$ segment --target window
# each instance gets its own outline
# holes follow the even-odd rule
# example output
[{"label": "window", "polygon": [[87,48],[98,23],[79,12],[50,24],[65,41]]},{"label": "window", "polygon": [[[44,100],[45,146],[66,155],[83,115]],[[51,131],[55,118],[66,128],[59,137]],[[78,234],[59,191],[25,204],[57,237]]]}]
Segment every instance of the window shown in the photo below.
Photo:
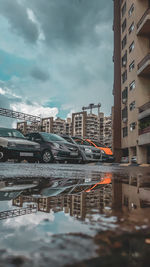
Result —
[{"label": "window", "polygon": [[127,102],[126,101],[126,100],[128,96],[128,87],[124,87],[126,88],[122,91],[122,101],[124,103],[123,101]]},{"label": "window", "polygon": [[127,50],[122,58],[122,67],[125,67],[127,63]]},{"label": "window", "polygon": [[133,60],[132,62],[129,66],[129,71],[131,72],[133,70],[135,66],[135,62]]},{"label": "window", "polygon": [[122,24],[122,33],[125,31],[126,27],[126,19],[125,19]]},{"label": "window", "polygon": [[129,53],[131,53],[135,46],[134,41],[133,41],[129,47]]},{"label": "window", "polygon": [[126,45],[127,41],[127,37],[126,34],[122,41],[122,51]]},{"label": "window", "polygon": [[134,110],[135,108],[135,101],[134,101],[130,103],[129,107],[130,111]]},{"label": "window", "polygon": [[134,29],[134,21],[129,28],[129,34],[131,34],[131,33]]},{"label": "window", "polygon": [[127,119],[128,115],[127,105],[122,111],[122,120]]},{"label": "window", "polygon": [[122,75],[122,83],[124,83],[127,79],[127,69]]},{"label": "window", "polygon": [[25,138],[22,133],[17,130],[14,129],[0,128],[0,137],[7,137],[18,138],[25,139]]},{"label": "window", "polygon": [[128,127],[124,127],[123,130],[123,137],[129,136],[128,135]]},{"label": "window", "polygon": [[134,4],[132,4],[128,12],[128,15],[131,16],[134,10]]},{"label": "window", "polygon": [[130,125],[130,131],[133,131],[136,127],[136,122],[132,122]]},{"label": "window", "polygon": [[130,91],[134,89],[135,87],[135,81],[132,81],[129,85],[129,87]]},{"label": "window", "polygon": [[126,1],[121,10],[122,16],[123,17],[126,11]]}]

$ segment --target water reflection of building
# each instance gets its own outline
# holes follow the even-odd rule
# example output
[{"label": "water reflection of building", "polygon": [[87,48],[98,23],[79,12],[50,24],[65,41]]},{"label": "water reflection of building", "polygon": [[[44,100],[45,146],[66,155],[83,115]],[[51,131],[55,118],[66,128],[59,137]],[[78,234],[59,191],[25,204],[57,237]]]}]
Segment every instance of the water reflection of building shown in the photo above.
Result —
[{"label": "water reflection of building", "polygon": [[114,179],[112,185],[113,183],[113,203],[114,209],[118,209],[119,210],[126,216],[131,220],[137,222],[146,218],[150,219],[150,181],[148,176],[146,177],[147,176],[141,177],[143,176],[139,174],[137,175],[130,175],[130,177],[129,178],[120,180],[121,179]]},{"label": "water reflection of building", "polygon": [[33,196],[29,196],[21,195],[18,197],[12,200],[13,207],[14,206],[22,207],[27,203],[37,203],[37,210],[41,212],[46,212],[48,213],[52,211],[54,212],[63,211],[78,219],[83,220],[85,220],[85,218],[89,218],[90,219],[95,210],[95,209],[100,212],[104,211],[104,208],[107,206],[111,207],[112,203],[112,184],[107,184],[109,185],[101,185],[103,186],[98,185],[97,188],[88,192],[83,191],[83,184],[81,187],[82,192],[69,194],[65,194],[54,196],[49,197],[45,197],[39,196],[40,197]]}]

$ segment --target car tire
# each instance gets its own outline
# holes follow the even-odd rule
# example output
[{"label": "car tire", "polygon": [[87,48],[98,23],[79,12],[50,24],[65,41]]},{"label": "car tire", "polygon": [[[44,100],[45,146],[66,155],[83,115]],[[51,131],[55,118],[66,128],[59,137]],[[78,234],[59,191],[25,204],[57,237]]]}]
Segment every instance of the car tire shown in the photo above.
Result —
[{"label": "car tire", "polygon": [[44,163],[52,163],[53,161],[53,156],[50,150],[44,150],[42,154],[42,160],[40,160]]},{"label": "car tire", "polygon": [[0,162],[4,162],[7,161],[7,158],[3,150],[0,150]]}]

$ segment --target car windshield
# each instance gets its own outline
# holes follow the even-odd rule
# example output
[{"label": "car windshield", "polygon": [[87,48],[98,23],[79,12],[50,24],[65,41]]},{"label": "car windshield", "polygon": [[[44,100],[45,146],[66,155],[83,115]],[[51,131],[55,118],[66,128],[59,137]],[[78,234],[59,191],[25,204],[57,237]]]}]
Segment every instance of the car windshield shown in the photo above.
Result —
[{"label": "car windshield", "polygon": [[67,142],[65,139],[55,134],[45,133],[43,133],[45,132],[41,133],[41,135],[45,141],[56,141]]},{"label": "car windshield", "polygon": [[106,147],[106,146],[100,143],[94,141],[93,143],[97,146],[100,147]]},{"label": "car windshield", "polygon": [[0,137],[9,137],[18,138],[25,139],[25,138],[22,133],[21,133],[18,131],[14,129],[0,128]]},{"label": "car windshield", "polygon": [[73,138],[75,142],[79,145],[89,145],[87,146],[91,145],[86,141],[81,139],[75,138]]},{"label": "car windshield", "polygon": [[74,142],[70,139],[71,138],[64,136],[66,137],[63,137],[67,142],[72,143]]}]

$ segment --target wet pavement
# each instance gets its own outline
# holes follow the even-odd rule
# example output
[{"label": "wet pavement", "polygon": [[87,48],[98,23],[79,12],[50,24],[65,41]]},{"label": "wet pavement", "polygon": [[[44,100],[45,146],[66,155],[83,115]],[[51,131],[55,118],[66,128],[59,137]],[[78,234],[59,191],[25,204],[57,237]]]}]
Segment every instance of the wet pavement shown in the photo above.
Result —
[{"label": "wet pavement", "polygon": [[149,264],[150,242],[150,168],[144,168],[135,166],[123,167],[109,164],[91,165],[56,164],[0,163],[0,266],[78,266],[145,266]]}]

